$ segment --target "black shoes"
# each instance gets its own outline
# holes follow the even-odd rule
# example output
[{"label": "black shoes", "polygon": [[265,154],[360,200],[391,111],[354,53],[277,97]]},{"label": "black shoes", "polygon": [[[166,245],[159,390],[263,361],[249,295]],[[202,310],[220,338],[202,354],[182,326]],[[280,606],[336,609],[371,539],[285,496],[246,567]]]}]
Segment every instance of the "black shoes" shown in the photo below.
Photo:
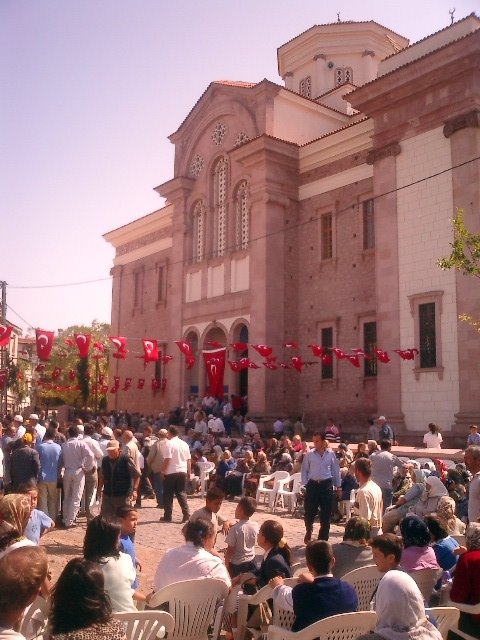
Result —
[{"label": "black shoes", "polygon": [[312,530],[307,530],[304,537],[304,544],[306,544],[311,541],[312,535]]}]

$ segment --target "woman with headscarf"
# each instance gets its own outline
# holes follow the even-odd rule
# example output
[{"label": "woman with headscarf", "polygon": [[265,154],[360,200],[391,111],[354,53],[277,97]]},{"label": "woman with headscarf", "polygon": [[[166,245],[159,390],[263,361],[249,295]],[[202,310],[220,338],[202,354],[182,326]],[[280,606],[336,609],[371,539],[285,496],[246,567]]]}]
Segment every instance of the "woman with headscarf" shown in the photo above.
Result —
[{"label": "woman with headscarf", "polygon": [[36,545],[23,535],[31,513],[31,501],[29,495],[17,494],[9,494],[4,496],[0,500],[0,557],[16,548],[24,546],[34,546]]},{"label": "woman with headscarf", "polygon": [[[480,523],[470,523],[466,533],[466,545],[467,551],[462,554],[458,561],[454,575],[450,598],[452,602],[474,605],[480,603]],[[480,615],[474,615],[461,612],[458,626],[459,630],[464,632],[476,638],[480,638]],[[460,638],[456,633],[449,632],[448,640]]]},{"label": "woman with headscarf", "polygon": [[236,462],[236,469],[233,471],[227,474],[224,480],[224,493],[227,498],[242,495],[242,485],[244,476],[250,473],[254,465],[254,456],[252,450],[246,450],[243,458],[238,459]]},{"label": "woman with headscarf", "polygon": [[442,636],[439,630],[428,621],[421,592],[413,579],[407,574],[401,571],[391,570],[386,573],[379,583],[376,595],[376,625],[373,633],[361,636],[356,640],[442,640]]},{"label": "woman with headscarf", "polygon": [[414,513],[422,517],[430,513],[433,513],[437,510],[438,502],[441,497],[448,496],[448,492],[445,486],[438,477],[431,475],[426,478],[425,485],[425,489],[420,498],[413,509]]},{"label": "woman with headscarf", "polygon": [[396,526],[417,503],[425,490],[425,473],[420,469],[414,469],[415,482],[405,494],[405,495],[399,498],[394,506],[388,508],[383,517],[382,527],[383,533],[393,533]]},{"label": "woman with headscarf", "polygon": [[283,451],[280,455],[278,459],[272,466],[272,473],[278,471],[286,471],[289,473],[291,473],[293,469],[293,463],[291,455],[287,451]]},{"label": "woman with headscarf", "polygon": [[245,495],[255,497],[259,483],[259,478],[263,475],[269,475],[271,470],[270,464],[267,459],[267,454],[263,451],[259,451],[257,455],[257,459],[252,469],[250,476],[246,478],[244,483]]},{"label": "woman with headscarf", "polygon": [[456,517],[456,504],[454,499],[449,496],[442,496],[438,501],[436,513],[439,519],[445,527],[449,536],[463,535],[465,534],[466,526],[460,519]]},{"label": "woman with headscarf", "polygon": [[418,516],[414,514],[409,514],[400,522],[400,531],[404,544],[400,564],[401,569],[409,573],[424,569],[440,569],[433,549],[430,545],[431,538],[429,530],[425,522]]},{"label": "woman with headscarf", "polygon": [[215,484],[223,490],[225,478],[228,473],[235,470],[236,466],[236,460],[232,456],[231,452],[227,448],[223,453],[222,459],[219,462],[216,470],[215,479]]},{"label": "woman with headscarf", "polygon": [[434,462],[436,471],[434,473],[439,477],[442,482],[445,482],[447,478],[448,471],[448,467],[445,462],[438,458],[436,458],[432,461]]}]

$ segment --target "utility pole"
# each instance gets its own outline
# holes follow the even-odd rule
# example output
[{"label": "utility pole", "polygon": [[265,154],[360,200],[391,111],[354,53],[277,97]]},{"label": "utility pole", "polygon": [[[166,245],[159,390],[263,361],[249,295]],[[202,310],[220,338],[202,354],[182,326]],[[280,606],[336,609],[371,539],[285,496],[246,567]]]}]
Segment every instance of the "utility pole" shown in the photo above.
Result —
[{"label": "utility pole", "polygon": [[[6,281],[0,281],[1,293],[1,305],[0,309],[2,326],[6,326],[6,314],[7,310],[6,297],[6,289],[7,285]],[[7,414],[7,397],[8,375],[7,373],[7,379],[2,389],[0,389],[0,414]],[[7,359],[7,346],[0,348],[0,369],[6,369]]]}]

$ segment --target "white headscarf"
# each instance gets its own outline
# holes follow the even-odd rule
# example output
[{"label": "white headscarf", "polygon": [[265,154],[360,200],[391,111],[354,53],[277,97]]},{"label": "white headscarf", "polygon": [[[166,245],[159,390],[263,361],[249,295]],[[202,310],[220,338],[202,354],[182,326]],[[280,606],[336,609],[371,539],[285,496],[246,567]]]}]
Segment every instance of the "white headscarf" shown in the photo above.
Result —
[{"label": "white headscarf", "polygon": [[439,478],[435,476],[430,476],[426,479],[426,483],[430,488],[428,491],[428,497],[430,498],[448,496],[448,491],[445,486]]},{"label": "white headscarf", "polygon": [[391,570],[386,573],[379,584],[376,596],[376,610],[377,620],[375,632],[387,640],[442,640],[441,634],[427,619],[422,595],[416,583],[408,574],[401,571]]}]

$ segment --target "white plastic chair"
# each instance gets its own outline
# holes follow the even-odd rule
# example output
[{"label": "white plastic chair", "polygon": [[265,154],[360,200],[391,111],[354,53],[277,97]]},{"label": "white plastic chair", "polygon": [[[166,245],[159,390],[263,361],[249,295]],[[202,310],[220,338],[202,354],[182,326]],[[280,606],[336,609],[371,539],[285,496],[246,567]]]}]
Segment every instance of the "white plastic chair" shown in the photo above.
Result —
[{"label": "white plastic chair", "polygon": [[380,581],[384,574],[379,571],[375,565],[369,565],[350,571],[341,578],[354,587],[358,597],[358,611],[370,611],[370,604],[374,593]]},{"label": "white plastic chair", "polygon": [[428,605],[435,585],[442,573],[442,569],[420,569],[422,570],[413,571],[408,574],[413,578],[422,594],[425,603]]},{"label": "white plastic chair", "polygon": [[[480,604],[471,605],[454,602],[449,602],[448,606],[456,607],[459,611],[459,613],[462,612],[471,614],[476,615],[480,615]],[[451,630],[461,637],[467,640],[476,640],[475,637],[465,632],[458,629],[458,622],[456,626],[451,627]]]},{"label": "white plastic chair", "polygon": [[202,499],[205,495],[210,474],[215,468],[215,463],[206,461],[208,462],[199,462],[198,465],[200,472],[200,476],[199,480],[200,484],[200,492]]},{"label": "white plastic chair", "polygon": [[451,535],[450,537],[456,540],[460,547],[461,546],[466,546],[466,536],[464,535]]},{"label": "white plastic chair", "polygon": [[[266,602],[272,598],[273,594],[273,589],[267,584],[254,594],[250,595],[239,593],[238,600],[237,631],[238,640],[244,640],[246,629],[247,631],[248,611],[248,605],[258,605]],[[294,619],[293,611],[287,611],[278,607],[274,607],[273,620],[279,627],[285,625],[289,630]],[[260,637],[264,631],[248,627],[248,630],[254,638]],[[296,578],[285,578],[284,584],[291,587],[295,586],[298,582]]]},{"label": "white plastic chair", "polygon": [[350,496],[348,500],[344,500],[340,501],[340,505],[342,505],[345,510],[345,513],[347,521],[351,518],[352,513],[352,509],[354,505],[356,498],[356,490],[352,489],[350,493]]},{"label": "white plastic chair", "polygon": [[[297,497],[300,491],[302,485],[301,480],[301,473],[298,472],[283,480],[280,480],[277,492],[274,499],[273,511],[275,512],[276,508],[279,504],[280,500],[282,508],[285,508],[285,497],[287,500],[288,508],[288,512],[292,513],[296,505]],[[290,484],[292,484],[292,490],[289,489]]]},{"label": "white plastic chair", "polygon": [[35,638],[41,638],[45,635],[47,627],[49,607],[49,604],[47,600],[41,596],[37,596],[31,605],[25,610],[20,623],[19,631],[27,640],[31,640]]},{"label": "white plastic chair", "polygon": [[[272,510],[277,492],[279,487],[279,481],[290,478],[290,474],[286,471],[276,471],[274,473],[260,477],[256,497],[257,504],[259,504],[260,498],[263,495],[265,502],[268,495],[269,500],[269,509]],[[274,480],[272,488],[266,488],[265,483],[270,480]]]},{"label": "white plastic chair", "polygon": [[375,627],[376,616],[375,612],[365,611],[360,612],[348,613],[328,617],[309,626],[298,632],[294,632],[275,626],[268,626],[267,640],[314,640],[320,638],[323,640],[355,640],[361,635],[369,633]]},{"label": "white plastic chair", "polygon": [[168,633],[173,630],[175,622],[171,614],[164,611],[150,611],[126,612],[112,613],[114,618],[124,623],[127,640],[155,640],[156,637],[163,638]]},{"label": "white plastic chair", "polygon": [[437,621],[438,629],[442,635],[442,639],[446,640],[449,630],[454,628],[458,625],[459,611],[456,607],[449,606],[447,607],[433,607],[425,609],[427,614],[432,614]]},{"label": "white plastic chair", "polygon": [[168,634],[168,640],[207,640],[207,633],[210,625],[214,623],[218,603],[226,598],[229,590],[225,582],[217,579],[206,578],[202,579],[183,581],[172,584],[156,592],[150,599],[147,606],[151,609],[168,603],[168,612],[173,616],[175,622],[173,630]]}]

